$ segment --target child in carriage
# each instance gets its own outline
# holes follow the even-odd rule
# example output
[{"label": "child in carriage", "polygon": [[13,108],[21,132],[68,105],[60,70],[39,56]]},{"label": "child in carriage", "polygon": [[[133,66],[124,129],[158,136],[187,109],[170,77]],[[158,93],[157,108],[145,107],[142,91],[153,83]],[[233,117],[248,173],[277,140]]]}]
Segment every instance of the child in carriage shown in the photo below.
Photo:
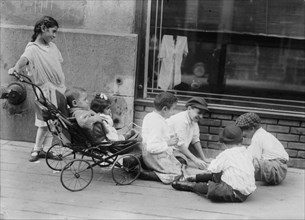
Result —
[{"label": "child in carriage", "polygon": [[71,116],[75,118],[79,126],[84,129],[86,136],[94,143],[99,143],[105,141],[106,137],[103,127],[102,123],[104,118],[96,113],[90,109],[87,92],[82,88],[74,87],[66,90],[65,94],[67,101],[68,106],[69,105],[70,109],[69,109]]},{"label": "child in carriage", "polygon": [[87,137],[94,143],[99,143],[104,142],[108,140],[113,141],[119,141],[126,140],[135,134],[135,131],[131,131],[126,133],[125,135],[119,136],[116,132],[115,128],[112,127],[107,124],[113,122],[109,114],[111,114],[109,100],[104,99],[95,97],[92,101],[91,105],[95,111],[99,110],[109,112],[108,114],[100,114],[90,109],[87,92],[82,88],[77,87],[73,87],[65,92],[66,99],[68,104],[70,108],[69,110],[71,115],[75,118],[79,126],[84,129]]},{"label": "child in carriage", "polygon": [[104,127],[107,139],[111,141],[122,141],[130,139],[132,137],[137,135],[138,133],[136,130],[132,129],[128,131],[124,134],[119,134],[115,127],[113,127],[113,122],[111,108],[111,102],[109,98],[104,94],[100,93],[102,94],[97,94],[93,100],[92,100],[90,108],[104,119],[102,122]]}]

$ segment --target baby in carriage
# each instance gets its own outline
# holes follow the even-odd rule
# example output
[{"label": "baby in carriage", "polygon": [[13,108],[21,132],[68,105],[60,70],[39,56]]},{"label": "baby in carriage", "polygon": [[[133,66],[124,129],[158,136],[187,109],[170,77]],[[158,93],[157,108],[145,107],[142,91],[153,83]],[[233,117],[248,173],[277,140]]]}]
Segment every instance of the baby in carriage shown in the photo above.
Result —
[{"label": "baby in carriage", "polygon": [[104,94],[97,94],[91,103],[91,110],[92,110],[97,113],[104,119],[102,123],[104,123],[103,124],[107,139],[111,141],[122,141],[127,140],[134,136],[137,136],[138,132],[136,130],[132,129],[123,134],[119,134],[117,130],[113,126],[113,122],[111,108],[111,102],[109,98]]},{"label": "baby in carriage", "polygon": [[104,118],[96,113],[90,109],[87,92],[82,88],[77,87],[73,87],[66,90],[65,95],[67,100],[67,104],[70,106],[69,111],[72,117],[75,117],[77,123],[84,131],[87,137],[94,143],[99,143],[105,141],[106,137],[102,122],[103,122]]},{"label": "baby in carriage", "polygon": [[[69,109],[71,116],[75,118],[79,126],[84,129],[87,137],[94,143],[100,143],[108,140],[115,141],[126,140],[135,134],[135,130],[132,130],[123,135],[118,135],[114,127],[110,126],[114,124],[111,118],[110,101],[100,97],[96,97],[92,100],[92,104],[93,110],[90,109],[90,103],[89,105],[88,95],[85,89],[77,87],[72,87],[65,92],[66,99],[70,109]],[[106,115],[105,112],[110,112]]]}]

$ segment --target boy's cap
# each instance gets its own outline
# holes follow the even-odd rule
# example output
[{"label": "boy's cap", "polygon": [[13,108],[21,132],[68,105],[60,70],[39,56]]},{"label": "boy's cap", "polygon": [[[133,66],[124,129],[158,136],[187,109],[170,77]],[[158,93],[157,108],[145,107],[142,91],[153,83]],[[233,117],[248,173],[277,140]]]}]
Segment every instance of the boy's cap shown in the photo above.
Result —
[{"label": "boy's cap", "polygon": [[260,117],[256,114],[252,112],[248,113],[243,114],[237,118],[235,124],[240,127],[251,127],[257,125],[261,123],[261,121]]},{"label": "boy's cap", "polygon": [[219,135],[220,141],[221,143],[230,144],[236,144],[241,142],[243,138],[243,134],[241,128],[233,124],[227,126],[221,131]]},{"label": "boy's cap", "polygon": [[200,97],[194,97],[189,100],[187,102],[185,106],[188,107],[188,106],[195,107],[202,110],[209,111],[207,102],[206,102],[204,98]]}]

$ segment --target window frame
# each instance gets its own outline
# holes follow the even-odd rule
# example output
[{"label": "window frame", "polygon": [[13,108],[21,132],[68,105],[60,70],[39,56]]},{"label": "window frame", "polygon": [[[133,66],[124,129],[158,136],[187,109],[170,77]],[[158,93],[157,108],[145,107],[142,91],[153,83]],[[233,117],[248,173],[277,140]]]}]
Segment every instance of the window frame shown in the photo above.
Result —
[{"label": "window frame", "polygon": [[[219,109],[232,109],[245,112],[248,111],[264,112],[268,114],[283,115],[305,119],[305,101],[287,100],[268,98],[263,98],[252,96],[239,96],[229,95],[234,98],[230,100],[224,98],[228,95],[224,94],[218,94],[199,92],[191,92],[189,91],[185,93],[177,90],[169,90],[177,95],[180,101],[184,102],[189,98],[196,95],[205,97],[212,108]],[[152,0],[142,1],[141,0],[136,2],[141,2],[137,7],[141,12],[141,19],[137,21],[142,24],[137,26],[139,36],[136,85],[136,98],[140,100],[153,100],[155,95],[163,90],[157,89],[153,89],[153,91],[149,92],[150,89],[147,84],[148,78],[149,47],[151,24]],[[254,35],[261,46],[265,44],[269,47],[273,45],[277,46],[279,40],[280,41],[285,44],[289,44],[289,48],[299,48],[300,43],[304,42],[304,39],[288,37],[271,36],[240,33],[207,31],[201,31],[205,34],[213,36],[221,34],[222,39],[220,43],[222,47],[226,47],[230,43],[238,42],[241,36],[245,41],[249,42],[253,41],[253,35]],[[224,74],[224,64],[220,64],[218,68],[222,68],[219,74]],[[215,102],[210,97],[219,96],[219,103]],[[180,29],[181,33],[185,32],[185,29]],[[240,44],[250,45],[244,42]],[[225,58],[221,57],[223,63]],[[223,49],[222,53],[225,53],[225,49]]]}]

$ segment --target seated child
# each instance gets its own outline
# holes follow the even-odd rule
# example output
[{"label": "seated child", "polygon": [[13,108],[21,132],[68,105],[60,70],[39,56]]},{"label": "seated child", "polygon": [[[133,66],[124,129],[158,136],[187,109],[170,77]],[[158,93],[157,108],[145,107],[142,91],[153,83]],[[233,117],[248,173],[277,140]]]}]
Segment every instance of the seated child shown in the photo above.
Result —
[{"label": "seated child", "polygon": [[82,88],[76,87],[72,87],[74,88],[68,89],[66,90],[65,94],[67,101],[68,106],[69,104],[70,110],[69,108],[70,113],[76,120],[79,126],[84,129],[85,132],[88,138],[90,138],[93,143],[99,143],[105,140],[106,138],[102,125],[104,118],[90,109],[86,91]]},{"label": "seated child", "polygon": [[[155,97],[154,104],[155,109],[144,117],[142,127],[143,148],[142,157],[143,155],[143,160],[148,169],[153,170],[151,177],[152,180],[157,180],[161,181],[165,184],[170,184],[175,180],[183,176],[182,169],[182,164],[174,157],[172,146],[178,144],[178,138],[175,136],[171,136],[170,129],[166,121],[166,118],[169,118],[173,113],[178,100],[172,93],[166,92],[161,92]],[[154,176],[158,178],[154,178]]]},{"label": "seated child", "polygon": [[250,112],[242,115],[238,117],[236,121],[236,125],[242,129],[244,137],[251,139],[251,143],[247,148],[254,158],[255,176],[256,181],[263,181],[270,185],[276,185],[280,183],[285,179],[288,167],[287,163],[289,159],[289,156],[284,147],[278,139],[273,135],[269,132],[262,128],[260,124],[261,120],[259,116],[254,113]]},{"label": "seated child", "polygon": [[93,100],[92,100],[90,108],[95,112],[99,114],[104,119],[102,123],[103,123],[106,135],[109,141],[120,141],[127,140],[133,136],[138,133],[136,131],[132,129],[124,134],[123,135],[119,134],[118,134],[117,130],[113,127],[112,113],[110,108],[111,106],[111,102],[105,94],[97,94]]},{"label": "seated child", "polygon": [[227,149],[222,152],[213,160],[211,162],[208,168],[208,172],[199,174],[194,177],[190,177],[186,178],[186,181],[176,181],[172,183],[172,187],[178,190],[194,192],[202,196],[204,196],[213,201],[232,202],[244,202],[250,194],[256,189],[254,174],[254,168],[251,154],[247,151],[246,147],[241,145],[243,138],[242,130],[237,125],[228,125],[220,134],[220,141]]}]

